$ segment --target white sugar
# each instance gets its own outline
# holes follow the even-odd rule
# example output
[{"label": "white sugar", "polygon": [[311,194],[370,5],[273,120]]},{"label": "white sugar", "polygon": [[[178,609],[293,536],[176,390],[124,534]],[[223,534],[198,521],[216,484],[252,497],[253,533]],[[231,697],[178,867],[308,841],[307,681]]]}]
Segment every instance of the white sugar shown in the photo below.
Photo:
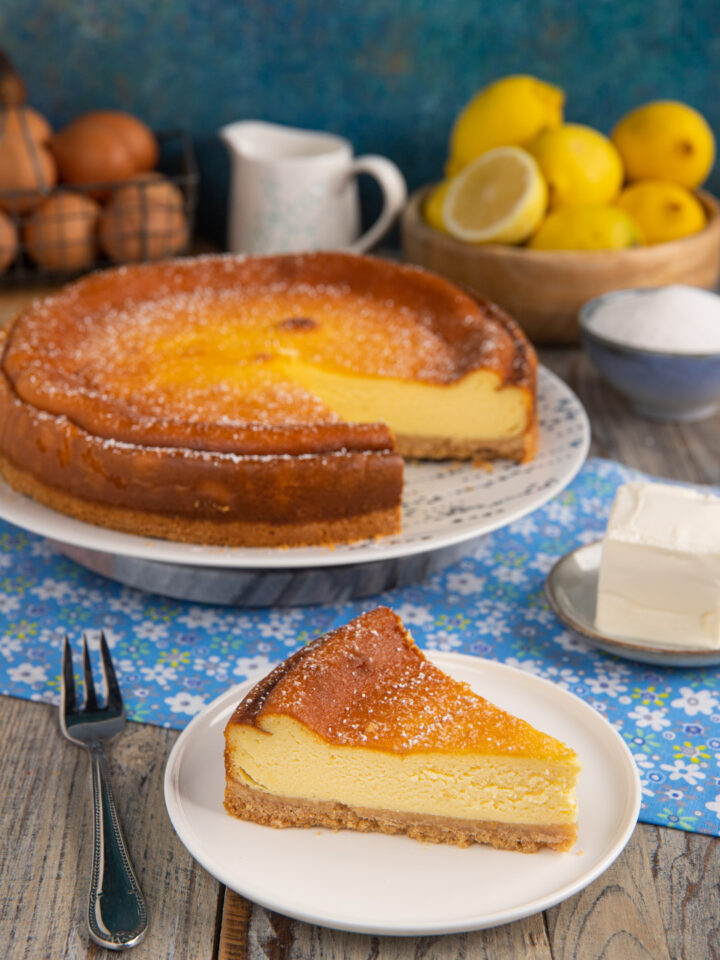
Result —
[{"label": "white sugar", "polygon": [[588,320],[587,326],[590,331],[609,340],[628,346],[662,352],[690,354],[720,352],[720,295],[685,285],[674,285],[647,291],[630,291],[614,296],[598,307]]}]

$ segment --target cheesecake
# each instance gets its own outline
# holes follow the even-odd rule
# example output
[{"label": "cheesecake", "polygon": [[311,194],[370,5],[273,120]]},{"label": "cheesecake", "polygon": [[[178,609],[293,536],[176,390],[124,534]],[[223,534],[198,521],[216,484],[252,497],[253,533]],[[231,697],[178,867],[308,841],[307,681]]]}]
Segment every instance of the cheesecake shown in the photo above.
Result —
[{"label": "cheesecake", "polygon": [[82,520],[145,536],[224,545],[273,546],[345,542],[400,531],[404,457],[529,460],[535,452],[537,429],[534,351],[514,322],[495,306],[472,298],[443,279],[415,268],[339,252],[253,258],[207,257],[129,266],[91,275],[30,306],[12,322],[3,340],[0,362],[0,470],[15,489]]},{"label": "cheesecake", "polygon": [[446,675],[423,655],[395,613],[381,606],[308,644],[280,665],[249,692],[232,715],[225,729],[225,810],[236,817],[272,827],[323,827],[406,835],[418,840],[467,846],[475,842],[531,853],[543,848],[567,851],[577,839],[576,780],[581,766],[573,749],[489,702],[466,685]]}]

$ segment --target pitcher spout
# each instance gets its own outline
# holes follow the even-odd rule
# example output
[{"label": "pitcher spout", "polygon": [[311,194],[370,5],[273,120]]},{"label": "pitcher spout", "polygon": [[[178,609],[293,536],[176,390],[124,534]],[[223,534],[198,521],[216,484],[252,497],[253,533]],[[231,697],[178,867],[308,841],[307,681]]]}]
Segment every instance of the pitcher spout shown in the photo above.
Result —
[{"label": "pitcher spout", "polygon": [[225,125],[219,128],[217,133],[232,155],[241,156],[249,149],[252,137],[251,132],[248,128],[257,125],[252,121],[237,121]]},{"label": "pitcher spout", "polygon": [[298,161],[309,160],[320,155],[328,155],[340,150],[350,151],[350,146],[345,139],[334,134],[308,130],[258,120],[242,120],[225,125],[218,130],[218,136],[226,145],[232,157],[251,158],[268,163],[281,162],[285,160]]}]

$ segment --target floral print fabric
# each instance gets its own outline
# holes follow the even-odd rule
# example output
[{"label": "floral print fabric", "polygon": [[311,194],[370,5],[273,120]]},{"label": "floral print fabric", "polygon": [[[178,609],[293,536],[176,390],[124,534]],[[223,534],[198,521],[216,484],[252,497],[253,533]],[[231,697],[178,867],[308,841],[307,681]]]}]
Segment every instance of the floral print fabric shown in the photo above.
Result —
[{"label": "floral print fabric", "polygon": [[549,608],[544,593],[545,576],[559,555],[602,536],[617,485],[640,475],[616,463],[597,459],[588,461],[573,483],[545,507],[476,543],[466,558],[422,583],[368,599],[331,606],[259,609],[204,606],[143,594],[89,572],[51,548],[47,541],[0,521],[0,693],[53,704],[59,701],[62,638],[67,632],[79,653],[80,634],[105,629],[129,713],[132,720],[180,728],[217,695],[246,678],[259,679],[276,663],[310,639],[383,602],[398,612],[422,648],[462,652],[497,660],[548,679],[590,703],[616,727],[634,755],[643,785],[642,821],[720,836],[720,688],[717,668],[701,670],[652,667],[603,654],[565,630]]}]

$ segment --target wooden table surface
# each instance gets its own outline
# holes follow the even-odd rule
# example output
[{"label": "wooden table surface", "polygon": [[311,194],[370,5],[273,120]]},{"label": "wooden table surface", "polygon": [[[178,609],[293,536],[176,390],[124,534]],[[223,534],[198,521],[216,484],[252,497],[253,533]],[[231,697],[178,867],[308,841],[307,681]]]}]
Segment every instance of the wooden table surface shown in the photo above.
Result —
[{"label": "wooden table surface", "polygon": [[[341,960],[450,960],[456,958],[551,960],[709,960],[720,957],[720,839],[640,824],[616,863],[588,889],[544,913],[491,930],[439,937],[397,938],[350,934],[315,927],[263,910],[225,889],[192,860],[173,832],[164,808],[162,784],[166,759],[178,733],[132,723],[112,747],[111,764],[117,802],[151,918],[148,936],[132,953],[133,960]],[[0,697],[0,959],[5,960],[77,960],[111,956],[89,942],[85,917],[90,862],[91,810],[86,753],[60,738],[54,707]],[[570,383],[584,403],[593,424],[593,454],[611,457],[656,475],[697,482],[720,483],[720,415],[695,425],[654,424],[631,415],[625,403],[600,383],[583,354],[572,348],[541,350],[541,360]],[[27,297],[20,293],[0,297],[0,322]]]}]

